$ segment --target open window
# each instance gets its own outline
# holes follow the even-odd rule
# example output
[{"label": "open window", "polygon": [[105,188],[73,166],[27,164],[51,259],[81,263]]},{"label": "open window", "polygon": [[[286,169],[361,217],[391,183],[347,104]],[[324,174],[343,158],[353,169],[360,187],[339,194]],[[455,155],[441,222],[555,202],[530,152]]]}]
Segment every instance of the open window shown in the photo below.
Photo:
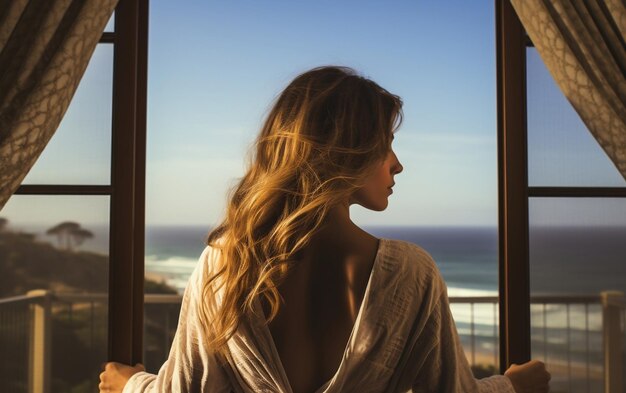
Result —
[{"label": "open window", "polygon": [[38,161],[0,213],[0,250],[2,261],[0,304],[0,346],[3,350],[0,366],[0,386],[11,391],[94,391],[97,387],[102,363],[112,358],[129,363],[140,360],[142,321],[143,284],[143,186],[145,154],[145,118],[147,43],[147,0],[120,0],[113,16],[106,26],[75,95],[60,126]]},{"label": "open window", "polygon": [[500,222],[500,272],[502,365],[525,362],[531,358],[543,360],[552,374],[551,389],[567,391],[620,391],[623,366],[625,272],[621,263],[626,252],[622,240],[626,234],[626,182],[599,146],[549,75],[509,2],[497,0],[498,68],[498,107]]}]

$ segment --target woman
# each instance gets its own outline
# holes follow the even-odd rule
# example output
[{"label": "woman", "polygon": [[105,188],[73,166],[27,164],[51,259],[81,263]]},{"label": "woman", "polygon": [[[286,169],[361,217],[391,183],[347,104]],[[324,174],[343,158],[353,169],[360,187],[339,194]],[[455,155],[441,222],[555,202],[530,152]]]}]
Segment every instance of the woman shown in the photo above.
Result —
[{"label": "woman", "polygon": [[101,376],[100,391],[149,392],[353,392],[547,392],[549,375],[539,361],[511,367],[504,375],[475,381],[465,358],[450,314],[445,285],[432,259],[424,250],[410,243],[375,238],[350,221],[349,206],[355,203],[379,212],[386,208],[397,176],[403,169],[392,148],[393,134],[402,121],[402,100],[371,81],[344,67],[320,67],[298,76],[280,95],[263,126],[249,170],[231,195],[224,221],[209,235],[208,244],[184,294],[178,329],[167,361],[156,376],[143,371],[141,365],[134,367],[109,362]]}]

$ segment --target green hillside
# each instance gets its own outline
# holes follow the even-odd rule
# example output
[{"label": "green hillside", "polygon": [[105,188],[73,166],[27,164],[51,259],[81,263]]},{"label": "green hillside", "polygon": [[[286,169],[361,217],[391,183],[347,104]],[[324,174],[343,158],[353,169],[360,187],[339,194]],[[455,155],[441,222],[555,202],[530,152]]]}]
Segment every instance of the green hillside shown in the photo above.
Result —
[{"label": "green hillside", "polygon": [[[47,289],[59,293],[80,293],[84,292],[97,293],[104,293],[108,291],[108,256],[87,251],[59,249],[48,243],[37,241],[32,234],[15,232],[5,229],[0,232],[0,297],[16,296],[21,295],[32,289]],[[146,290],[151,293],[177,293],[174,289],[162,283],[146,280]]]}]

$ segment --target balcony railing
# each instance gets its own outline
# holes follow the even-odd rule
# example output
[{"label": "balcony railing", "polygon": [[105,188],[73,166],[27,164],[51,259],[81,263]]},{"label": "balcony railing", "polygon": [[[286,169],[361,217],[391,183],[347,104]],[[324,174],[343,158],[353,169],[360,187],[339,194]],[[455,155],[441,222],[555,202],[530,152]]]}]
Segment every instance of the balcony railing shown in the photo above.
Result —
[{"label": "balcony railing", "polygon": [[[531,350],[533,358],[544,361],[552,375],[551,392],[593,392],[624,393],[623,377],[626,373],[624,358],[626,352],[624,336],[626,322],[626,304],[623,292],[607,291],[598,295],[536,296],[531,297]],[[498,312],[498,297],[451,297],[450,302],[461,340],[469,362],[474,368],[475,374],[486,366],[495,368],[499,363]]]},{"label": "balcony railing", "polygon": [[[622,393],[624,368],[624,329],[626,319],[624,295],[620,292],[604,292],[596,296],[536,296],[531,299],[531,332],[533,357],[544,361],[553,375],[552,391]],[[46,393],[63,389],[52,389],[51,358],[52,351],[67,351],[68,356],[72,348],[53,348],[52,333],[54,325],[61,323],[80,327],[82,340],[87,343],[87,353],[94,354],[95,358],[90,360],[97,369],[106,348],[106,318],[107,294],[57,294],[37,289],[23,296],[0,299],[0,335],[10,344],[10,348],[0,348],[0,386],[3,392]],[[498,329],[498,297],[451,297],[450,301],[461,340],[469,361],[478,377],[497,372],[499,352]],[[177,326],[181,297],[177,295],[146,294],[145,298],[146,332],[144,336],[144,359],[147,370],[156,371],[166,358]],[[85,389],[92,392],[97,387],[97,372]]]}]

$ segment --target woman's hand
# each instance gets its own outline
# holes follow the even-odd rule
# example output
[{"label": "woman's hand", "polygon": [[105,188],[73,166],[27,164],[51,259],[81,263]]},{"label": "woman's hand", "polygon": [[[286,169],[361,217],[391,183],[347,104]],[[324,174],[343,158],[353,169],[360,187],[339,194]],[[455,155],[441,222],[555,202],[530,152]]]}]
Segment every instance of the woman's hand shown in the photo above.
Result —
[{"label": "woman's hand", "polygon": [[546,369],[544,363],[536,360],[533,360],[521,365],[512,364],[508,370],[504,373],[511,381],[516,393],[544,393],[549,392],[549,381],[551,377],[550,373]]},{"label": "woman's hand", "polygon": [[100,393],[121,393],[124,387],[131,376],[140,371],[145,371],[144,365],[140,364],[135,365],[135,367],[115,362],[109,362],[105,365],[104,370],[100,375],[100,380],[99,389]]}]

